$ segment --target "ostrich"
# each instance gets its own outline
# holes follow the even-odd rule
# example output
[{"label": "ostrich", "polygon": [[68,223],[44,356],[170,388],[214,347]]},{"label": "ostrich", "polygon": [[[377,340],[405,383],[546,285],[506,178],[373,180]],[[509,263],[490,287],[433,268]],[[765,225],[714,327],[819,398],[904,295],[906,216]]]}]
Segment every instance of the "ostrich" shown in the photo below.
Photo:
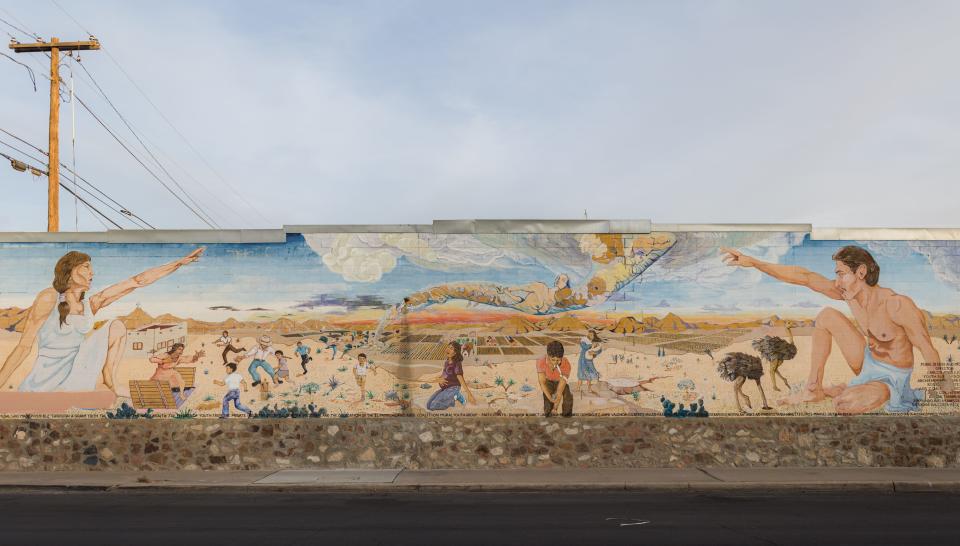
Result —
[{"label": "ostrich", "polygon": [[766,335],[761,339],[757,339],[752,342],[752,347],[765,359],[770,363],[771,376],[774,390],[779,391],[777,384],[777,378],[779,375],[789,390],[791,388],[786,378],[779,372],[779,368],[783,362],[794,358],[797,353],[797,348],[795,344],[789,324],[785,327],[789,342],[779,337]]},{"label": "ostrich", "polygon": [[717,365],[717,370],[724,380],[734,382],[735,399],[739,411],[744,412],[740,402],[742,396],[748,409],[752,407],[748,396],[742,392],[742,386],[747,379],[751,379],[756,382],[762,398],[764,411],[772,409],[768,404],[760,380],[764,372],[761,359],[755,356],[739,352],[733,352],[726,355]]}]

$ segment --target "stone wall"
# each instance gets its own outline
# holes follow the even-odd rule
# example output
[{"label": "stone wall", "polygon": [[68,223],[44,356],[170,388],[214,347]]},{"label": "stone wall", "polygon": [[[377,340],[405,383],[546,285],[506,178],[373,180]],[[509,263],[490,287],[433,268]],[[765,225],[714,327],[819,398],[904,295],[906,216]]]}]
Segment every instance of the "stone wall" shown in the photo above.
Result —
[{"label": "stone wall", "polygon": [[854,418],[761,418],[687,419],[595,417],[560,418],[345,418],[262,420],[116,420],[84,419],[64,420],[22,419],[0,420],[0,470],[168,470],[177,469],[242,470],[323,467],[381,467],[419,469],[454,468],[582,467],[900,466],[960,467],[960,418],[867,416]]}]

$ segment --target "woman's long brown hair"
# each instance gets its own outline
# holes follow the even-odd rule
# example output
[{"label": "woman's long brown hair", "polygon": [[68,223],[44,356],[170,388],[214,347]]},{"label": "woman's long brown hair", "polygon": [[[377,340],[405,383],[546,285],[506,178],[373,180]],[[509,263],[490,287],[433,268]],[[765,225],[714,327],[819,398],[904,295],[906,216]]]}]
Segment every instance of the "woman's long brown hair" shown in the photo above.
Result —
[{"label": "woman's long brown hair", "polygon": [[461,364],[463,360],[461,345],[456,341],[450,341],[448,345],[454,349],[454,354],[450,361],[456,364]]},{"label": "woman's long brown hair", "polygon": [[[90,255],[75,251],[70,251],[61,257],[55,266],[54,277],[52,285],[58,294],[64,294],[69,287],[71,275],[74,269],[80,265],[91,261]],[[69,302],[63,301],[58,304],[59,320],[60,326],[63,326],[70,310]],[[86,292],[81,292],[79,301],[83,301]]]}]

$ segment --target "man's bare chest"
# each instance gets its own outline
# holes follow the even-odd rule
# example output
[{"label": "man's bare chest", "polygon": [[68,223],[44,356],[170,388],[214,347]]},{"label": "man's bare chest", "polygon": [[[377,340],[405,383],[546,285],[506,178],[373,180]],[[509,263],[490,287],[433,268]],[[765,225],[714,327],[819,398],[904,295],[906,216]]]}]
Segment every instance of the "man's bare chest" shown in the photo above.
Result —
[{"label": "man's bare chest", "polygon": [[858,326],[862,333],[870,340],[877,343],[889,343],[905,335],[904,330],[892,320],[882,302],[875,305],[865,307],[855,304],[850,305]]}]

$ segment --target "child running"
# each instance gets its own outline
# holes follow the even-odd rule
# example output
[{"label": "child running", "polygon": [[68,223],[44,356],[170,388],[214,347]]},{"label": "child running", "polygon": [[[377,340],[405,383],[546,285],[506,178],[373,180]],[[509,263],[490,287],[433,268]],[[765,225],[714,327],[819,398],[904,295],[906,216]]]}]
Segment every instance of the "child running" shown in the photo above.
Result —
[{"label": "child running", "polygon": [[357,403],[363,402],[366,391],[365,387],[365,383],[368,373],[372,371],[375,376],[377,367],[377,366],[367,360],[367,356],[364,352],[357,355],[357,362],[354,367],[353,372],[360,394]]},{"label": "child running", "polygon": [[302,341],[298,341],[294,350],[295,354],[299,355],[301,362],[301,366],[303,370],[302,376],[306,375],[308,371],[307,368],[307,364],[313,360],[310,354],[310,347],[304,345]]},{"label": "child running", "polygon": [[226,366],[229,372],[223,381],[214,379],[214,383],[220,386],[226,386],[228,390],[223,399],[222,408],[221,419],[225,419],[229,417],[229,405],[231,401],[234,403],[235,408],[250,417],[253,412],[240,401],[240,390],[242,386],[243,392],[247,391],[247,385],[245,380],[240,374],[236,372],[237,365],[229,362]]},{"label": "child running", "polygon": [[275,371],[273,378],[275,383],[282,384],[284,378],[292,383],[294,382],[290,378],[290,374],[286,358],[281,350],[276,350],[274,354],[277,360],[278,367]]}]

